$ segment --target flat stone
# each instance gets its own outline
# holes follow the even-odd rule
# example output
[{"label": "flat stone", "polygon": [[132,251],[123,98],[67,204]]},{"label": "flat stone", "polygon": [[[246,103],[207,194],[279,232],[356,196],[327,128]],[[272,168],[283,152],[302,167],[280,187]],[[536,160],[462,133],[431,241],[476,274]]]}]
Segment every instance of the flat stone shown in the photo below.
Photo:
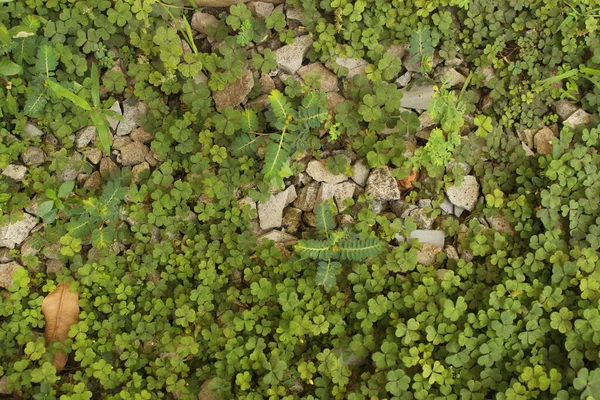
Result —
[{"label": "flat stone", "polygon": [[289,186],[287,189],[276,194],[271,195],[269,199],[266,202],[257,204],[258,216],[261,229],[267,230],[281,227],[283,222],[283,212],[285,207],[294,201],[297,197],[296,191],[294,186]]},{"label": "flat stone", "polygon": [[79,152],[75,152],[68,157],[67,163],[64,168],[59,171],[57,175],[58,179],[63,182],[75,180],[77,176],[83,169],[83,157]]},{"label": "flat stone", "polygon": [[94,171],[86,180],[83,186],[86,189],[91,190],[95,190],[101,187],[102,183],[102,178],[99,171]]},{"label": "flat stone", "polygon": [[83,154],[91,163],[95,165],[99,163],[102,157],[102,151],[98,149],[94,148],[91,148],[83,150]]},{"label": "flat stone", "polygon": [[134,141],[128,136],[124,136],[122,137],[115,137],[113,141],[112,148],[114,150],[116,150],[120,151],[126,146],[132,143]]},{"label": "flat stone", "polygon": [[444,200],[440,206],[440,209],[446,214],[453,214],[454,210],[454,205],[446,198],[444,198]]},{"label": "flat stone", "polygon": [[138,142],[132,142],[121,149],[120,155],[121,157],[121,164],[124,166],[131,166],[139,164],[145,161],[147,155],[149,151],[148,147],[142,143]]},{"label": "flat stone", "polygon": [[408,71],[396,78],[395,82],[397,86],[402,88],[407,86],[410,82],[412,78],[412,74],[414,74],[410,71]]},{"label": "flat stone", "polygon": [[466,210],[465,208],[457,206],[455,206],[454,209],[454,214],[455,216],[460,218],[461,216]]},{"label": "flat stone", "polygon": [[535,155],[533,151],[524,143],[521,143],[521,144],[526,156],[529,157],[533,156]]},{"label": "flat stone", "polygon": [[316,227],[316,216],[314,212],[303,212],[302,219],[303,223],[307,226],[312,228]]},{"label": "flat stone", "polygon": [[316,160],[311,160],[308,164],[306,169],[306,173],[312,178],[317,181],[326,183],[333,184],[339,183],[348,180],[348,176],[341,174],[334,174],[327,169],[326,166],[325,159],[323,162]]},{"label": "flat stone", "polygon": [[27,171],[27,167],[20,165],[12,164],[10,164],[3,170],[2,175],[6,176],[16,181],[20,181],[23,180]]},{"label": "flat stone", "polygon": [[102,175],[107,174],[108,174],[113,171],[117,168],[117,166],[109,157],[105,157],[101,159],[100,164],[99,170]]},{"label": "flat stone", "polygon": [[313,41],[309,35],[305,35],[296,38],[293,43],[280,48],[275,51],[277,66],[283,71],[290,74],[295,74],[302,65],[304,57],[312,45]]},{"label": "flat stone", "polygon": [[430,213],[426,212],[424,208],[416,207],[409,212],[409,216],[412,217],[419,228],[427,230],[433,228],[434,218],[429,215]]},{"label": "flat stone", "polygon": [[591,115],[582,109],[578,109],[564,121],[564,125],[568,125],[573,128],[575,128],[581,125],[588,125],[591,121]]},{"label": "flat stone", "polygon": [[563,121],[567,120],[569,117],[579,109],[578,106],[569,101],[565,99],[563,99],[556,102],[556,112],[560,119]]},{"label": "flat stone", "polygon": [[338,83],[337,76],[327,69],[323,64],[319,62],[315,62],[301,67],[297,73],[305,82],[309,79],[313,77],[319,77],[320,90],[327,92],[333,92],[338,91]]},{"label": "flat stone", "polygon": [[56,259],[51,259],[46,262],[46,273],[49,274],[55,274],[59,273],[63,269],[65,265],[63,261]]},{"label": "flat stone", "polygon": [[354,173],[352,177],[353,181],[362,187],[364,187],[367,181],[370,172],[370,168],[367,165],[365,160],[359,160],[353,165],[353,169]]},{"label": "flat stone", "polygon": [[213,94],[213,99],[215,103],[217,111],[221,111],[228,107],[235,107],[242,103],[254,86],[254,80],[252,72],[248,69],[241,78],[236,81],[225,86],[224,90],[215,91]]},{"label": "flat stone", "polygon": [[13,281],[13,276],[15,272],[16,272],[18,268],[23,268],[16,262],[12,262],[4,264],[0,264],[0,287],[7,289],[12,285]]},{"label": "flat stone", "polygon": [[0,247],[6,247],[10,249],[13,249],[22,243],[28,236],[31,231],[37,224],[37,218],[27,213],[23,213],[23,218],[19,221],[7,224],[1,227],[0,228]]},{"label": "flat stone", "polygon": [[491,228],[501,233],[515,234],[515,231],[512,225],[504,216],[500,215],[486,217],[487,222]]},{"label": "flat stone", "polygon": [[13,261],[13,257],[10,254],[10,250],[7,248],[0,248],[0,263],[7,263],[11,261]]},{"label": "flat stone", "polygon": [[305,16],[304,11],[302,8],[298,7],[288,7],[286,11],[286,16],[287,20],[297,21],[299,22],[303,22]]},{"label": "flat stone", "polygon": [[206,85],[208,82],[208,78],[204,72],[200,71],[193,77],[193,81],[198,85]]},{"label": "flat stone", "polygon": [[313,182],[299,189],[297,197],[293,204],[297,208],[303,211],[312,211],[315,205],[320,185],[316,182]]},{"label": "flat stone", "polygon": [[148,153],[145,159],[146,163],[147,161],[151,167],[154,167],[158,165],[161,161],[160,157],[158,155],[155,151],[151,149]]},{"label": "flat stone", "polygon": [[41,148],[35,147],[28,147],[22,155],[22,159],[24,163],[28,166],[37,166],[43,164],[45,161],[45,154]]},{"label": "flat stone", "polygon": [[445,240],[445,234],[442,230],[421,229],[417,229],[410,233],[408,239],[414,239],[418,240],[421,244],[428,244],[438,248],[443,248]]},{"label": "flat stone", "polygon": [[256,17],[265,18],[271,15],[274,9],[274,4],[270,3],[258,1],[253,1],[246,4],[250,12]]},{"label": "flat stone", "polygon": [[136,183],[140,182],[141,178],[140,178],[143,173],[147,171],[150,171],[150,166],[148,162],[144,161],[144,162],[134,166],[132,170],[132,180],[135,184]]},{"label": "flat stone", "polygon": [[97,132],[96,126],[88,126],[78,131],[76,136],[75,145],[77,149],[81,149],[85,147],[95,139]]},{"label": "flat stone", "polygon": [[138,125],[138,119],[141,113],[138,104],[131,105],[125,102],[123,107],[124,109],[123,113],[124,121],[121,121],[118,126],[116,132],[116,136],[125,136],[130,134]]},{"label": "flat stone", "polygon": [[401,107],[405,108],[422,110],[426,110],[430,103],[433,96],[434,90],[434,86],[430,85],[418,86],[414,85],[409,89],[402,89]]},{"label": "flat stone", "polygon": [[27,122],[23,128],[23,132],[29,137],[40,137],[44,136],[44,132],[39,129],[36,125],[30,122]]},{"label": "flat stone", "polygon": [[[111,117],[107,117],[110,127],[115,132],[120,122],[118,119]],[[120,104],[118,101],[114,101],[116,102],[110,107],[110,111],[111,110],[119,114],[119,115],[123,115],[123,113],[121,109]]]},{"label": "flat stone", "polygon": [[337,184],[327,183],[323,182],[321,184],[317,195],[316,204],[319,204],[327,200],[335,198],[334,197],[335,193],[337,189]]},{"label": "flat stone", "polygon": [[447,82],[451,87],[455,87],[461,85],[463,85],[465,81],[465,77],[455,69],[451,67],[444,67],[439,70],[438,77],[443,82]]},{"label": "flat stone", "polygon": [[140,142],[145,144],[150,142],[153,140],[153,136],[149,133],[142,127],[137,127],[139,128],[134,129],[131,135],[131,139],[135,141]]},{"label": "flat stone", "polygon": [[328,109],[332,114],[336,113],[338,105],[342,103],[346,100],[343,96],[336,92],[327,92],[326,95],[327,101],[327,105]]},{"label": "flat stone", "polygon": [[287,233],[277,230],[272,230],[258,237],[258,241],[269,240],[279,243],[290,244],[295,244],[298,240],[297,238]]},{"label": "flat stone", "polygon": [[282,231],[292,235],[297,233],[302,221],[302,210],[292,207],[287,207],[283,214],[282,227]]},{"label": "flat stone", "polygon": [[401,196],[396,180],[392,175],[388,167],[386,166],[372,170],[371,169],[366,185],[366,193],[371,194],[374,200],[383,201],[399,200]]},{"label": "flat stone", "polygon": [[401,45],[397,45],[393,44],[389,46],[385,53],[385,54],[401,60],[405,55],[409,49],[409,45],[410,44],[406,43]]},{"label": "flat stone", "polygon": [[537,152],[541,154],[551,154],[553,149],[553,145],[556,138],[552,130],[548,127],[544,127],[537,132],[534,137],[533,141]]},{"label": "flat stone", "polygon": [[190,24],[193,29],[204,34],[208,34],[209,27],[218,28],[218,22],[217,18],[210,14],[202,12],[195,12],[192,17],[191,23]]},{"label": "flat stone", "polygon": [[421,246],[421,248],[416,250],[418,263],[425,266],[431,266],[435,264],[437,256],[442,250],[442,248],[437,247],[433,245],[426,243]]},{"label": "flat stone", "polygon": [[335,61],[337,65],[344,67],[348,69],[348,73],[346,74],[346,78],[350,79],[356,75],[366,75],[366,68],[369,64],[367,61],[361,58],[342,58],[338,57]]},{"label": "flat stone", "polygon": [[517,132],[517,135],[522,142],[523,143],[530,148],[533,148],[534,144],[534,137],[536,133],[539,129],[532,129],[528,128],[521,131]]},{"label": "flat stone", "polygon": [[351,182],[343,182],[338,184],[337,183],[334,193],[334,199],[336,204],[339,211],[340,212],[344,211],[347,208],[342,204],[346,199],[353,198],[356,188],[355,183]]},{"label": "flat stone", "polygon": [[456,206],[461,207],[471,212],[475,208],[479,195],[479,184],[474,176],[470,175],[466,175],[463,179],[462,185],[454,185],[447,190],[447,195],[450,202]]},{"label": "flat stone", "polygon": [[273,79],[267,74],[262,72],[259,82],[261,89],[261,93],[265,94],[269,94],[270,92],[276,88]]},{"label": "flat stone", "polygon": [[419,116],[420,127],[418,128],[421,130],[432,127],[436,125],[436,122],[431,118],[430,114],[426,111],[423,111]]},{"label": "flat stone", "polygon": [[458,252],[454,246],[448,245],[447,247],[446,245],[445,251],[448,258],[451,259],[458,261],[459,259],[459,257]]}]

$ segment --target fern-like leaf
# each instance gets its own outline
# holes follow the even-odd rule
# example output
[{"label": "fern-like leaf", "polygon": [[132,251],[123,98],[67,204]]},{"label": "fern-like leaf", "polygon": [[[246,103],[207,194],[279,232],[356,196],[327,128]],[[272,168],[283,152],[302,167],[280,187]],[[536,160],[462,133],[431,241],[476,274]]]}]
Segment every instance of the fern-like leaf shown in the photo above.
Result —
[{"label": "fern-like leaf", "polygon": [[322,260],[329,260],[333,254],[332,249],[333,243],[329,240],[319,240],[303,239],[298,242],[295,246],[295,250],[301,257]]},{"label": "fern-like leaf", "polygon": [[336,283],[336,279],[339,274],[341,270],[342,265],[338,262],[324,261],[320,261],[318,265],[317,271],[315,279],[317,284],[324,286],[326,291],[330,291]]},{"label": "fern-like leaf", "polygon": [[344,260],[357,261],[376,256],[381,252],[383,243],[377,238],[370,238],[365,240],[355,239],[350,239],[339,243],[337,250],[340,258]]},{"label": "fern-like leaf", "polygon": [[14,39],[14,48],[12,52],[14,59],[17,63],[22,64],[24,60],[30,64],[35,64],[36,44],[35,37],[30,36],[28,37],[18,38]]},{"label": "fern-like leaf", "polygon": [[243,111],[242,124],[242,131],[246,133],[257,132],[259,124],[258,117],[255,111],[251,109],[247,109]]},{"label": "fern-like leaf", "polygon": [[270,94],[268,98],[270,103],[273,114],[275,117],[275,121],[271,121],[277,128],[282,129],[291,111],[291,105],[283,94],[279,90],[275,89]]},{"label": "fern-like leaf", "polygon": [[261,137],[259,136],[253,137],[248,134],[243,133],[237,136],[233,141],[231,147],[232,154],[235,156],[246,155],[250,156],[255,154],[258,148],[257,145]]},{"label": "fern-like leaf", "polygon": [[39,47],[37,54],[37,58],[35,66],[35,70],[38,74],[42,74],[48,77],[52,76],[54,71],[58,65],[58,58],[54,49],[51,45],[47,44]]},{"label": "fern-like leaf", "polygon": [[92,231],[93,225],[91,220],[87,215],[82,215],[75,221],[71,221],[66,224],[67,234],[75,238],[82,238],[88,235]]},{"label": "fern-like leaf", "polygon": [[25,105],[24,110],[25,115],[32,117],[38,116],[43,110],[48,101],[48,95],[46,90],[44,86],[40,84],[35,84],[27,89],[26,101]]},{"label": "fern-like leaf", "polygon": [[329,199],[315,206],[316,224],[318,231],[328,236],[329,236],[331,230],[335,228],[335,223],[334,216],[336,212],[336,207],[332,199]]},{"label": "fern-like leaf", "polygon": [[277,189],[282,189],[284,185],[283,179],[293,175],[288,161],[289,155],[289,146],[284,141],[284,135],[282,134],[278,143],[269,143],[266,150],[265,156],[265,160],[263,168],[263,174],[267,182]]},{"label": "fern-like leaf", "polygon": [[110,227],[103,227],[96,229],[92,232],[92,238],[91,236],[93,246],[99,249],[104,249],[108,247],[113,243],[114,239],[114,227],[108,226]]}]

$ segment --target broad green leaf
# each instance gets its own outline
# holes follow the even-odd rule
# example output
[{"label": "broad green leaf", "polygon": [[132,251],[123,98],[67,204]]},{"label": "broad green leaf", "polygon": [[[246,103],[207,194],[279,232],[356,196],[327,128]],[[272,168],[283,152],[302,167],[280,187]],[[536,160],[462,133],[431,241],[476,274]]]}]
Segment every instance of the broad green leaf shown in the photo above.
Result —
[{"label": "broad green leaf", "polygon": [[44,218],[45,216],[51,212],[54,206],[54,202],[53,200],[49,200],[43,202],[39,204],[36,210],[37,217],[38,216]]},{"label": "broad green leaf", "polygon": [[109,129],[109,124],[107,120],[105,115],[99,114],[101,113],[95,109],[91,111],[90,116],[92,122],[96,128],[99,139],[103,149],[106,154],[110,154],[111,140]]},{"label": "broad green leaf", "polygon": [[20,74],[22,70],[21,66],[9,60],[4,59],[6,60],[0,60],[0,75],[9,76]]},{"label": "broad green leaf", "polygon": [[75,186],[75,181],[67,181],[63,183],[62,183],[58,191],[58,197],[62,198],[66,198],[69,194],[71,194]]},{"label": "broad green leaf", "polygon": [[45,84],[59,97],[65,98],[71,101],[76,105],[81,108],[87,111],[91,111],[93,109],[86,100],[55,82],[49,79],[45,79]]},{"label": "broad green leaf", "polygon": [[100,79],[98,69],[95,63],[91,67],[91,82],[92,80],[91,93],[93,106],[96,108],[100,106],[100,96],[99,91]]}]

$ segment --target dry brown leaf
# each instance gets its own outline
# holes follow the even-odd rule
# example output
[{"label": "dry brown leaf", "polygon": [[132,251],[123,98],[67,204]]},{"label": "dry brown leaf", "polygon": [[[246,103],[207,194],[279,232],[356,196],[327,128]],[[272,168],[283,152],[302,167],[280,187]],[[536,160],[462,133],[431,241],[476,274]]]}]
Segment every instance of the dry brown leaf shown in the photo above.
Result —
[{"label": "dry brown leaf", "polygon": [[397,180],[398,188],[401,190],[405,190],[409,189],[413,187],[413,182],[417,179],[418,173],[417,171],[411,169],[411,171],[409,175],[405,178],[401,180]]},{"label": "dry brown leaf", "polygon": [[[68,334],[70,327],[78,322],[80,310],[78,304],[79,297],[78,293],[70,290],[70,284],[59,284],[55,290],[46,296],[42,303],[42,312],[45,318],[45,339],[46,345],[55,340],[61,343],[68,338]],[[54,358],[53,363],[58,371],[62,370],[66,364],[69,355],[62,353],[57,353]]]}]

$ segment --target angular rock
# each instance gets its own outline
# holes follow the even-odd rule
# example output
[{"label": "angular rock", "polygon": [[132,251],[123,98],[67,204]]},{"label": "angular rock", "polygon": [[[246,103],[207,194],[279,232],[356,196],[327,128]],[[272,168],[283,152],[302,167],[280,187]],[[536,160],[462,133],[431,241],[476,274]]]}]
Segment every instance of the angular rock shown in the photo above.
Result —
[{"label": "angular rock", "polygon": [[365,161],[366,160],[359,160],[353,165],[353,169],[354,173],[352,177],[352,180],[359,185],[363,187],[365,186],[370,170]]},{"label": "angular rock", "polygon": [[0,263],[7,263],[13,261],[13,257],[10,254],[10,250],[7,248],[0,248]]},{"label": "angular rock", "polygon": [[578,106],[569,101],[565,99],[563,99],[556,102],[556,112],[560,119],[563,121],[567,120],[571,115],[579,109]]},{"label": "angular rock", "polygon": [[153,140],[153,136],[149,133],[142,127],[138,127],[132,132],[131,137],[134,141],[140,142],[145,144],[150,142]]},{"label": "angular rock", "polygon": [[138,118],[141,114],[140,109],[137,104],[131,105],[125,102],[123,106],[124,110],[123,113],[124,121],[120,122],[116,130],[116,136],[125,136],[130,134],[138,125]]},{"label": "angular rock", "polygon": [[148,147],[142,143],[138,142],[132,142],[121,149],[121,154],[120,152],[121,160],[121,164],[124,166],[131,166],[139,164],[145,161],[147,155],[149,151]]},{"label": "angular rock", "polygon": [[384,166],[385,167],[378,168],[371,171],[367,180],[366,187],[366,193],[371,194],[374,200],[381,201],[386,201],[399,200],[401,196],[396,180],[392,175],[388,167]]},{"label": "angular rock", "polygon": [[22,159],[24,163],[28,166],[37,166],[43,164],[45,161],[45,154],[41,148],[35,147],[28,147],[22,155]]},{"label": "angular rock", "polygon": [[395,200],[397,201],[392,201],[390,204],[392,212],[398,217],[404,218],[402,216],[404,215],[408,215],[411,211],[417,208],[415,205],[406,202],[402,200]]},{"label": "angular rock", "polygon": [[440,206],[440,209],[446,214],[453,214],[454,212],[454,206],[446,197]]},{"label": "angular rock", "polygon": [[591,121],[591,115],[583,110],[582,109],[578,109],[564,121],[563,125],[568,125],[573,128],[575,128],[581,125],[588,125]]},{"label": "angular rock", "polygon": [[339,183],[348,180],[348,176],[341,174],[334,174],[327,169],[325,162],[321,162],[317,160],[311,160],[308,164],[306,169],[306,173],[312,178],[317,181],[326,183],[333,184]]},{"label": "angular rock", "polygon": [[258,216],[261,229],[268,230],[274,228],[278,228],[282,226],[284,208],[295,200],[297,196],[294,186],[289,186],[287,189],[271,196],[266,202],[257,204]]},{"label": "angular rock", "polygon": [[412,72],[408,71],[396,78],[395,82],[397,86],[402,88],[407,86],[410,82],[412,78]]},{"label": "angular rock", "polygon": [[27,122],[24,127],[23,131],[26,135],[26,136],[31,138],[34,137],[40,137],[44,136],[44,132],[39,129],[36,125],[30,122]]},{"label": "angular rock", "polygon": [[429,215],[431,213],[427,213],[424,208],[417,207],[409,212],[409,216],[413,218],[418,227],[421,229],[427,230],[433,228],[434,218]]},{"label": "angular rock", "polygon": [[553,149],[553,145],[556,138],[552,130],[547,127],[538,130],[533,139],[535,147],[537,152],[541,154],[551,154]]},{"label": "angular rock", "polygon": [[144,161],[144,162],[134,166],[132,170],[132,180],[135,184],[136,183],[140,182],[141,178],[140,177],[144,172],[149,171],[150,171],[150,166],[148,162]]},{"label": "angular rock", "polygon": [[532,150],[524,143],[521,143],[526,156],[529,157],[534,156],[534,154]]},{"label": "angular rock", "polygon": [[198,85],[206,85],[208,81],[208,77],[204,74],[205,73],[201,71],[193,77],[193,81]]},{"label": "angular rock", "polygon": [[421,246],[421,248],[416,250],[418,263],[425,266],[430,266],[434,265],[438,254],[442,251],[442,248],[437,247],[433,245],[426,243]]},{"label": "angular rock", "polygon": [[479,195],[479,184],[474,176],[470,175],[466,175],[463,179],[462,185],[454,185],[447,190],[447,195],[450,202],[456,206],[463,208],[471,212],[475,208]]},{"label": "angular rock", "polygon": [[293,244],[297,242],[297,238],[287,233],[277,230],[272,230],[258,237],[258,241],[269,240],[279,243],[288,244]]},{"label": "angular rock", "polygon": [[270,3],[258,1],[253,1],[246,4],[250,12],[256,17],[265,18],[271,15],[274,9],[274,5]]},{"label": "angular rock", "polygon": [[64,267],[65,265],[63,261],[54,259],[53,259],[46,261],[46,273],[49,274],[56,274],[60,272]]},{"label": "angular rock", "polygon": [[95,126],[89,126],[80,130],[79,130],[76,136],[75,145],[77,149],[81,149],[87,146],[91,142],[95,139],[97,131]]},{"label": "angular rock", "polygon": [[24,179],[27,169],[25,166],[13,164],[10,164],[3,170],[2,175],[6,176],[16,181],[20,181]]},{"label": "angular rock", "polygon": [[435,247],[439,248],[443,248],[445,240],[445,235],[443,231],[438,230],[422,229],[418,229],[411,232],[408,238],[417,240],[423,244],[428,244]]},{"label": "angular rock", "polygon": [[327,98],[327,107],[331,114],[336,113],[338,105],[345,101],[346,99],[338,93],[336,92],[327,92],[326,96]]},{"label": "angular rock", "polygon": [[409,48],[409,45],[410,44],[406,43],[402,45],[396,45],[394,44],[390,45],[385,54],[401,60],[405,55]]},{"label": "angular rock", "polygon": [[217,111],[221,111],[228,107],[235,107],[242,103],[254,86],[254,80],[252,72],[248,70],[240,79],[225,86],[224,90],[215,91],[213,94],[213,99],[215,103]]},{"label": "angular rock", "polygon": [[20,220],[13,223],[10,223],[0,227],[0,247],[6,247],[10,249],[13,249],[22,243],[28,236],[31,231],[37,224],[37,218],[27,213],[23,213],[23,218]]},{"label": "angular rock", "polygon": [[117,165],[108,157],[104,157],[100,162],[99,171],[102,175],[107,174],[108,174],[113,171],[117,168]]},{"label": "angular rock", "polygon": [[361,58],[343,58],[337,57],[335,63],[339,65],[348,69],[348,73],[346,74],[346,78],[350,79],[356,75],[366,75],[366,68],[369,64],[367,61]]},{"label": "angular rock", "polygon": [[314,212],[303,212],[302,219],[303,223],[307,226],[312,228],[316,227],[316,216]]},{"label": "angular rock", "polygon": [[486,217],[487,222],[491,228],[501,233],[515,234],[515,231],[512,225],[505,217],[501,215]]},{"label": "angular rock", "polygon": [[12,285],[13,281],[13,275],[17,270],[18,268],[22,268],[18,263],[14,262],[4,264],[0,264],[0,288],[8,289]]},{"label": "angular rock", "polygon": [[218,24],[217,18],[210,14],[202,12],[195,12],[192,17],[192,20],[190,24],[193,29],[199,32],[204,34],[208,34],[209,27],[217,28]]},{"label": "angular rock", "polygon": [[[111,117],[106,117],[109,122],[110,128],[115,132],[120,122],[118,119]],[[117,101],[110,107],[110,111],[111,110],[119,114],[119,115],[123,115],[120,105],[118,101]]]},{"label": "angular rock", "polygon": [[84,150],[83,155],[94,165],[99,163],[102,157],[102,151],[98,149],[94,148],[92,148]]},{"label": "angular rock", "polygon": [[318,193],[320,185],[316,182],[313,182],[299,189],[297,197],[293,204],[297,208],[303,211],[312,211],[316,203]]},{"label": "angular rock", "polygon": [[401,107],[412,109],[425,110],[427,109],[430,103],[433,96],[434,90],[433,85],[429,85],[419,86],[414,85],[409,89],[402,89]]},{"label": "angular rock", "polygon": [[275,51],[277,66],[283,71],[290,74],[295,74],[301,66],[303,59],[313,42],[312,38],[308,35],[304,35],[296,38],[293,43],[280,48]]},{"label": "angular rock", "polygon": [[461,85],[463,85],[465,81],[465,77],[455,69],[451,67],[444,67],[440,69],[438,74],[442,82],[447,82],[451,87],[455,87]]},{"label": "angular rock", "polygon": [[64,167],[57,175],[58,179],[63,182],[75,180],[77,176],[83,169],[83,157],[79,152],[75,152],[70,156],[69,156],[67,164]]},{"label": "angular rock", "polygon": [[314,77],[319,77],[318,81],[320,85],[320,90],[327,92],[334,92],[338,90],[338,83],[337,76],[327,69],[323,64],[319,62],[315,62],[301,67],[297,72],[300,77],[305,81],[309,80]]},{"label": "angular rock", "polygon": [[458,252],[454,246],[448,245],[447,247],[446,245],[445,251],[448,258],[451,259],[458,261],[459,259],[459,257]]},{"label": "angular rock", "polygon": [[99,171],[94,171],[87,179],[85,182],[83,186],[85,189],[92,190],[98,189],[102,184],[102,178]]},{"label": "angular rock", "polygon": [[120,151],[126,146],[133,142],[131,138],[127,136],[122,136],[124,137],[115,137],[112,144],[112,149]]},{"label": "angular rock", "polygon": [[337,188],[337,184],[332,184],[323,182],[321,184],[317,195],[316,204],[319,204],[327,200],[332,199],[333,199]]},{"label": "angular rock", "polygon": [[268,74],[264,73],[260,77],[259,81],[261,89],[261,93],[265,94],[269,94],[271,91],[275,89],[275,84],[273,80]]},{"label": "angular rock", "polygon": [[302,210],[293,207],[289,207],[284,210],[282,225],[282,231],[292,235],[297,233],[302,221]]},{"label": "angular rock", "polygon": [[334,199],[336,204],[339,211],[340,212],[344,211],[346,207],[343,204],[344,200],[349,198],[353,198],[355,192],[356,184],[351,182],[344,182],[337,184],[334,193]]}]

